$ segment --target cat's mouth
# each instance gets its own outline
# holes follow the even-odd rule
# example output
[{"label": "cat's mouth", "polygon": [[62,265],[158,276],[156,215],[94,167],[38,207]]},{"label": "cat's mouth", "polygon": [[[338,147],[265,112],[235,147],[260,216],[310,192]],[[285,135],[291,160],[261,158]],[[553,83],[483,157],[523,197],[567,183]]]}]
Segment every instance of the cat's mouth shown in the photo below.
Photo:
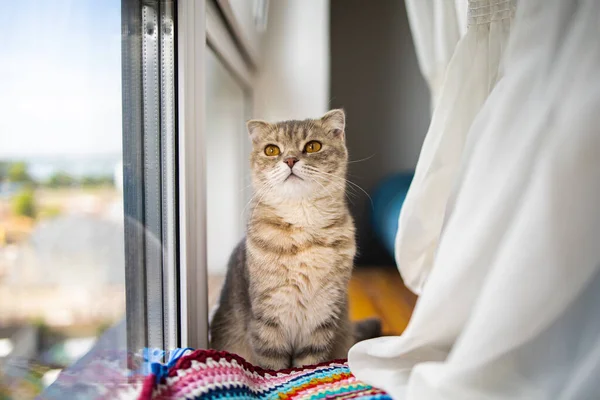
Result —
[{"label": "cat's mouth", "polygon": [[284,181],[284,182],[286,181],[303,180],[302,178],[292,172],[288,175],[288,176]]}]

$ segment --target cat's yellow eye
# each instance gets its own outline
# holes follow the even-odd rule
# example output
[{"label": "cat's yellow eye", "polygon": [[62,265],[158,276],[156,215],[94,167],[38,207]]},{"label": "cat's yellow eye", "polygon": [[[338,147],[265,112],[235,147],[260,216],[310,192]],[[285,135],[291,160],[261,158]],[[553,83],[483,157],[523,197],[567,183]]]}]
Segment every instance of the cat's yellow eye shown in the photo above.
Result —
[{"label": "cat's yellow eye", "polygon": [[309,141],[305,146],[304,151],[307,153],[314,153],[320,151],[322,147],[321,143],[317,141]]},{"label": "cat's yellow eye", "polygon": [[280,154],[280,150],[278,146],[274,145],[267,145],[264,150],[265,155],[270,156],[276,156]]}]

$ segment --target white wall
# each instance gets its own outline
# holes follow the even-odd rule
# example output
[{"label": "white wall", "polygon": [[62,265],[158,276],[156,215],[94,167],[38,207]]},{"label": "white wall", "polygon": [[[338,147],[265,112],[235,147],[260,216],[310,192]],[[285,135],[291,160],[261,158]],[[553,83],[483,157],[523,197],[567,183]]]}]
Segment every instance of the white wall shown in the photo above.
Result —
[{"label": "white wall", "polygon": [[244,176],[247,169],[247,161],[248,157],[243,148],[244,141],[246,140],[244,124],[246,103],[246,96],[242,88],[213,52],[209,49],[206,53],[206,87],[207,93],[206,116],[207,214],[207,260],[209,273],[225,274],[230,253],[243,236],[244,226],[241,215],[244,203],[244,196],[241,190],[244,186]]},{"label": "white wall", "polygon": [[329,33],[329,0],[271,0],[269,9],[267,31],[263,38],[261,64],[254,97],[254,117],[272,121],[288,119],[300,119],[319,116],[327,111],[329,106],[330,66]]}]

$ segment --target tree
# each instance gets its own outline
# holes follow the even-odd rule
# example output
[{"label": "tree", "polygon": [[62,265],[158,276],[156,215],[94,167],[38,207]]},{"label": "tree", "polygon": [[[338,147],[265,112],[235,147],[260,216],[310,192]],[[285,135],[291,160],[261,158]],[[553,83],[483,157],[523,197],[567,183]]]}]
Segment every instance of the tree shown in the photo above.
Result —
[{"label": "tree", "polygon": [[70,175],[64,172],[56,172],[49,178],[48,182],[48,186],[55,188],[73,186],[76,182],[74,178]]},{"label": "tree", "polygon": [[110,176],[84,176],[80,181],[81,185],[85,187],[109,186],[113,185],[113,178]]},{"label": "tree", "polygon": [[8,181],[15,183],[31,183],[32,179],[28,171],[28,165],[24,162],[16,162],[11,164],[10,164],[7,171],[7,175]]},{"label": "tree", "polygon": [[5,161],[0,161],[0,182],[4,181],[8,176],[8,172],[10,165],[10,163]]},{"label": "tree", "polygon": [[36,212],[35,198],[33,190],[29,189],[23,191],[17,195],[13,197],[12,202],[13,213],[20,216],[25,216],[31,218],[35,218]]}]

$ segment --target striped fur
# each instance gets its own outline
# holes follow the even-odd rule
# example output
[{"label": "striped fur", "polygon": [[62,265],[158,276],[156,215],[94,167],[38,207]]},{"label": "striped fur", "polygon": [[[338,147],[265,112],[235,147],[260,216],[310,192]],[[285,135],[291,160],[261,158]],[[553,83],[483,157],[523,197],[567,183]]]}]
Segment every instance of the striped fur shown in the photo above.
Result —
[{"label": "striped fur", "polygon": [[[348,155],[344,140],[344,112],[334,109],[318,120],[288,121],[270,124],[263,121],[250,121],[247,126],[254,147],[250,159],[254,194],[246,237],[233,252],[218,307],[211,324],[211,348],[235,353],[264,368],[279,369],[319,363],[345,357],[349,348],[355,341],[354,330],[348,319],[347,291],[355,253],[355,228],[345,200],[346,178]],[[306,143],[314,140],[322,144],[321,150],[312,154],[304,151]],[[267,156],[264,150],[267,145],[277,145],[281,152],[276,156]],[[291,167],[285,161],[293,157],[298,161]]]}]

